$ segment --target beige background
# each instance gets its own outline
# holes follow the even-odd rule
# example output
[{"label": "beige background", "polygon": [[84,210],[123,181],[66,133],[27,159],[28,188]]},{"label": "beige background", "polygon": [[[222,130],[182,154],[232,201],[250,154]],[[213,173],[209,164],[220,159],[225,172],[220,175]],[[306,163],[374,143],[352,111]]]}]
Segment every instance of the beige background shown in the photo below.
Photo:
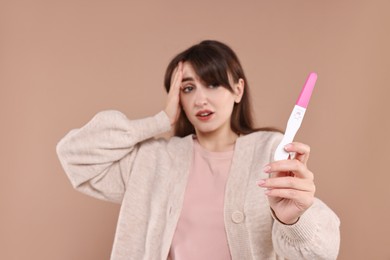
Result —
[{"label": "beige background", "polygon": [[306,77],[311,70],[319,74],[318,82],[303,125],[296,139],[312,146],[312,155],[309,166],[315,173],[318,195],[335,210],[342,220],[342,245],[339,259],[390,259],[389,158],[389,107],[390,29],[390,1],[187,1],[96,1],[88,0],[54,1],[50,0],[24,1],[1,0],[0,5],[0,150],[1,170],[0,193],[0,259],[96,260],[109,258],[119,206],[90,198],[73,190],[60,166],[55,153],[55,145],[70,129],[83,125],[98,111],[106,109],[119,109],[133,119],[154,114],[163,108],[165,97],[162,84],[165,67],[174,54],[201,40],[211,38],[226,42],[238,53],[251,84],[258,125],[271,125],[283,128]]}]

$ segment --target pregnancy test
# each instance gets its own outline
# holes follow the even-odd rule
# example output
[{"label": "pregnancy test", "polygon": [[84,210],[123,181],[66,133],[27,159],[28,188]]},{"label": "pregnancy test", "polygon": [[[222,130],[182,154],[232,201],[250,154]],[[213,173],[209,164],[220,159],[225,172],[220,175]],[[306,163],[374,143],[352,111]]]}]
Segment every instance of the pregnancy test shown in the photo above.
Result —
[{"label": "pregnancy test", "polygon": [[309,74],[309,75],[302,89],[298,99],[289,118],[284,136],[281,142],[276,149],[274,156],[275,161],[288,159],[290,154],[283,149],[288,144],[292,142],[301,124],[309,102],[311,95],[317,79],[317,74],[313,72]]}]

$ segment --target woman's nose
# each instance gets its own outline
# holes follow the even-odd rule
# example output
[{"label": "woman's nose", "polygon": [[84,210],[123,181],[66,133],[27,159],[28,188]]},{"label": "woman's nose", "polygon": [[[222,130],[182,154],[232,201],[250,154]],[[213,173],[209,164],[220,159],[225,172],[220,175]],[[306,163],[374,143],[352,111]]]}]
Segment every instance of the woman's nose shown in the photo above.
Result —
[{"label": "woman's nose", "polygon": [[195,105],[199,107],[201,107],[207,105],[207,96],[205,92],[202,88],[198,88],[196,92],[195,101]]}]

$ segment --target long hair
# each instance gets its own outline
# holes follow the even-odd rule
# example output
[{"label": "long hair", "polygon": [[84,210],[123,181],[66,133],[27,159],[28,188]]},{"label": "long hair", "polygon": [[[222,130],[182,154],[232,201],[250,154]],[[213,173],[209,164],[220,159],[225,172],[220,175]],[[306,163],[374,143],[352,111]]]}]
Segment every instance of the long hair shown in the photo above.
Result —
[{"label": "long hair", "polygon": [[[230,85],[229,74],[235,84],[240,78],[244,80],[245,85],[243,95],[240,102],[234,104],[230,124],[233,131],[239,134],[248,134],[258,130],[273,131],[278,130],[271,128],[267,128],[255,129],[253,123],[253,117],[250,98],[250,92],[249,85],[241,65],[237,56],[231,48],[225,44],[214,40],[205,40],[191,47],[175,56],[169,64],[166,70],[164,81],[164,85],[167,92],[169,92],[170,88],[172,73],[180,61],[190,63],[198,76],[207,85],[218,85],[226,88],[232,93],[234,88]],[[195,129],[188,119],[182,108],[179,117],[175,125],[174,135],[182,137],[195,133]]]}]

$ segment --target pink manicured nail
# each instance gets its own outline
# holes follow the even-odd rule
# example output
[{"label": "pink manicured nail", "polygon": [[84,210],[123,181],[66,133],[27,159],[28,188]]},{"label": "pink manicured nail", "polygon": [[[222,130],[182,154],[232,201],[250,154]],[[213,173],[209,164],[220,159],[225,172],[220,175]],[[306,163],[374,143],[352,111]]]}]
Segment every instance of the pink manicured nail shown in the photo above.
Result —
[{"label": "pink manicured nail", "polygon": [[269,173],[271,169],[272,168],[268,165],[266,165],[263,169],[263,170],[265,173]]},{"label": "pink manicured nail", "polygon": [[286,144],[288,145],[285,145],[284,149],[287,151],[293,146],[290,144]]},{"label": "pink manicured nail", "polygon": [[265,184],[265,180],[262,179],[260,180],[256,183],[260,186],[264,185]]}]

